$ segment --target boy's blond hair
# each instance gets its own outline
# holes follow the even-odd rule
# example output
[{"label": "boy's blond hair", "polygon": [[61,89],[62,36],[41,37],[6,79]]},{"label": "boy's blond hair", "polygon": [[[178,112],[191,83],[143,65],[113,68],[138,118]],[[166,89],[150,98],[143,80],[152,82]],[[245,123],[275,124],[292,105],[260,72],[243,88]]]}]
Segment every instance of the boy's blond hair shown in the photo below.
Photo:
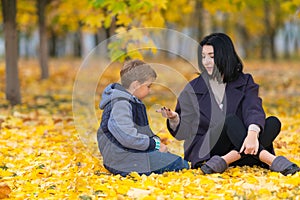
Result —
[{"label": "boy's blond hair", "polygon": [[151,68],[151,66],[143,61],[136,59],[134,60],[132,60],[125,62],[120,72],[121,82],[124,88],[128,89],[131,83],[135,81],[137,81],[141,83],[143,83],[148,80],[152,79],[155,80],[157,76],[156,72]]}]

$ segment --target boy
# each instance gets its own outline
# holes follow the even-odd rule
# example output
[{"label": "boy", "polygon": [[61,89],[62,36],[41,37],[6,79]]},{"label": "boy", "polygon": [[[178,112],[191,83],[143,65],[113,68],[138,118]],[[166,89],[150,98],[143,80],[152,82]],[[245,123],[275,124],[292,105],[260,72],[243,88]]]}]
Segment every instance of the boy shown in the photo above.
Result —
[{"label": "boy", "polygon": [[100,109],[103,109],[102,119],[97,135],[98,146],[103,157],[104,167],[114,174],[119,174],[124,176],[134,171],[140,174],[162,173],[166,171],[177,171],[185,168],[189,168],[187,161],[176,155],[167,152],[167,147],[160,142],[160,138],[155,135],[150,128],[149,125],[145,106],[141,100],[149,94],[151,85],[157,75],[150,65],[140,60],[132,60],[125,63],[120,72],[121,80],[121,84],[115,83],[108,85],[105,89],[102,95],[102,99],[100,103]]}]

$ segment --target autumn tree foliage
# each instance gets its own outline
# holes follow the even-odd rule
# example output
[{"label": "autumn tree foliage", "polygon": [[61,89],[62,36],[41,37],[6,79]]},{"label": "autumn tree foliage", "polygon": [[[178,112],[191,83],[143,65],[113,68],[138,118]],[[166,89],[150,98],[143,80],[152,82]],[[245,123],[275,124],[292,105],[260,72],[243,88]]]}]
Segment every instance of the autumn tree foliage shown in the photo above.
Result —
[{"label": "autumn tree foliage", "polygon": [[[215,1],[210,0],[202,2],[204,9],[209,11],[212,15],[213,25],[213,29],[217,29],[222,26],[221,30],[231,34],[238,40],[239,40],[246,53],[246,56],[257,56],[264,59],[269,58],[276,59],[278,56],[275,50],[275,38],[276,34],[283,26],[287,21],[296,23],[297,18],[299,20],[300,1],[298,0],[285,1],[279,0],[271,0],[255,1],[247,0],[243,1],[237,0]],[[254,54],[255,50],[258,54]]]}]

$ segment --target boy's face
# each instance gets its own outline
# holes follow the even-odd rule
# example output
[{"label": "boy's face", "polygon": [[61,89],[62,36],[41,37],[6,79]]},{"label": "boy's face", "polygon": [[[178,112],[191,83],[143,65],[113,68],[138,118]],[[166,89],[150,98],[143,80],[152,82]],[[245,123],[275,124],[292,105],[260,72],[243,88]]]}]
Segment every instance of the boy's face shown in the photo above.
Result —
[{"label": "boy's face", "polygon": [[150,93],[152,82],[150,79],[149,81],[147,81],[143,83],[138,83],[138,86],[133,93],[133,95],[140,99],[142,99],[148,95]]}]

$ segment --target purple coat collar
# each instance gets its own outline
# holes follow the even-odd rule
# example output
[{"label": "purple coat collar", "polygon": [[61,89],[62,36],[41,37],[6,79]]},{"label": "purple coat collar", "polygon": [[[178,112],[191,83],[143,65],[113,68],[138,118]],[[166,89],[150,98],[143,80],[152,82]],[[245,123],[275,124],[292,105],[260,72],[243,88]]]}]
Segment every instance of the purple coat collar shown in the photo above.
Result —
[{"label": "purple coat collar", "polygon": [[[237,80],[226,84],[224,101],[224,105],[226,105],[226,113],[236,113],[240,101],[243,99],[244,95],[243,89],[246,84],[247,84],[247,80],[244,77],[242,73]],[[191,80],[191,85],[194,90],[195,94],[198,94],[200,99],[198,99],[200,107],[200,111],[203,115],[210,119],[211,111],[211,105],[214,100],[214,99],[210,97],[213,95],[210,91],[209,93],[208,77],[204,76],[201,75],[192,81]],[[205,105],[207,106],[202,106]]]}]

